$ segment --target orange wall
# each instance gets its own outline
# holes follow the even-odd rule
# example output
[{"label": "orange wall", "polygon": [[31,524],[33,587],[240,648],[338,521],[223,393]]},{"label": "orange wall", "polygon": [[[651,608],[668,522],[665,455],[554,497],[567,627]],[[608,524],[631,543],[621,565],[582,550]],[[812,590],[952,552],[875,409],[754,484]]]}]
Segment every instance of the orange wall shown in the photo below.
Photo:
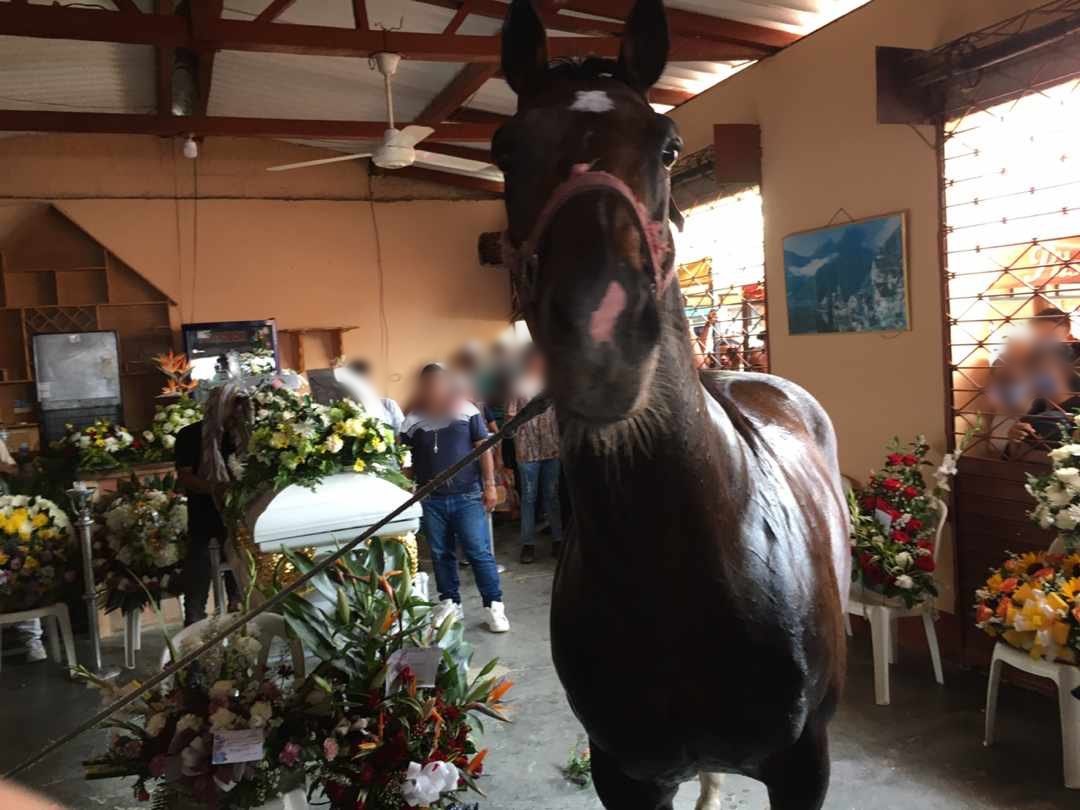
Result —
[{"label": "orange wall", "polygon": [[[823,403],[838,429],[842,471],[865,481],[869,469],[880,464],[885,442],[894,435],[926,434],[938,455],[945,447],[942,311],[938,241],[938,168],[935,153],[923,139],[934,140],[933,128],[876,124],[875,45],[928,49],[1040,4],[1043,0],[938,0],[914,3],[909,0],[876,0],[771,58],[741,73],[673,112],[690,153],[711,144],[714,123],[759,124],[762,133],[766,271],[769,298],[769,331],[772,371],[801,383]],[[855,218],[904,209],[909,211],[909,255],[912,328],[906,333],[803,336],[788,335],[781,246],[786,234],[826,225],[842,208]],[[943,569],[942,583],[952,586],[950,558]],[[951,586],[947,587],[941,605],[952,605]]]},{"label": "orange wall", "polygon": [[[463,192],[391,177],[369,178],[364,162],[285,173],[266,173],[265,166],[323,155],[315,149],[262,140],[212,139],[204,143],[198,165],[198,204],[192,202],[195,164],[177,155],[177,146],[168,140],[146,137],[80,136],[22,136],[0,139],[0,243],[34,201],[51,201],[98,240],[178,302],[177,316],[187,322],[275,317],[282,328],[347,325],[360,327],[345,337],[346,351],[368,357],[384,375],[392,395],[405,397],[409,378],[418,365],[444,356],[468,338],[491,338],[505,327],[510,307],[506,274],[478,265],[476,242],[479,232],[502,229],[505,216],[498,200],[462,199]],[[379,245],[381,249],[384,307],[389,339],[385,352],[380,342]]]}]

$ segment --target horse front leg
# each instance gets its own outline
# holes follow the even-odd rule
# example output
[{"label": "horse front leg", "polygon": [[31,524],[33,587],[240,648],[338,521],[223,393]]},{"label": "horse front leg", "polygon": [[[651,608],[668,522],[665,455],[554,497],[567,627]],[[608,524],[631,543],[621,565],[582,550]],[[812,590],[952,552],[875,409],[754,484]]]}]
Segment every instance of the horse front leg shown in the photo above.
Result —
[{"label": "horse front leg", "polygon": [[825,800],[830,778],[830,762],[826,720],[819,716],[810,716],[801,736],[791,747],[771,757],[762,770],[761,779],[768,788],[771,810],[820,810]]},{"label": "horse front leg", "polygon": [[627,776],[620,768],[617,761],[599,748],[590,739],[591,765],[593,782],[597,793],[606,810],[673,810],[673,801],[678,789],[678,785],[639,781]]},{"label": "horse front leg", "polygon": [[723,804],[723,795],[721,791],[725,777],[724,773],[716,773],[700,772],[699,777],[701,785],[701,792],[694,810],[722,810]]}]

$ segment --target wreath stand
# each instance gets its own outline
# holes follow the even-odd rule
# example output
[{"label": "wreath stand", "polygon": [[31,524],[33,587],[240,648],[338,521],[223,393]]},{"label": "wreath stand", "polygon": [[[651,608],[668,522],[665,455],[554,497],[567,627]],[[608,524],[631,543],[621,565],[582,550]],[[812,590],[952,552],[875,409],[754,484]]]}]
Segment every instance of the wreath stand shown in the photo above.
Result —
[{"label": "wreath stand", "polygon": [[12,613],[0,614],[0,627],[37,619],[45,619],[49,624],[46,634],[52,659],[58,663],[61,659],[61,638],[63,642],[64,651],[69,669],[73,669],[77,664],[72,628],[68,608],[63,602],[46,606]]}]

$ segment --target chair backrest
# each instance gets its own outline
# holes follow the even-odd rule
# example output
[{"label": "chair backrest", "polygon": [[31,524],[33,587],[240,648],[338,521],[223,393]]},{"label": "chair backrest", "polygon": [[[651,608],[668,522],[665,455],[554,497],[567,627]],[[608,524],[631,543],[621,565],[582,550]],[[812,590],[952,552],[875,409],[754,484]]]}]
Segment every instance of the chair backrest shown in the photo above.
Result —
[{"label": "chair backrest", "polygon": [[[269,655],[272,641],[275,637],[281,639],[288,645],[296,680],[302,680],[305,676],[305,665],[303,647],[299,640],[289,634],[286,622],[281,615],[270,613],[263,613],[256,616],[251,623],[255,625],[258,637],[262,644],[259,665],[265,668]],[[209,617],[184,628],[172,638],[173,646],[179,650],[187,639],[198,636],[206,631],[214,619]],[[162,651],[161,662],[162,669],[171,662],[171,655],[168,646]],[[220,625],[233,621],[237,618],[239,614],[226,614],[220,617],[215,617]]]},{"label": "chair backrest", "polygon": [[944,501],[932,496],[930,499],[937,509],[938,515],[938,520],[933,543],[933,557],[936,567],[940,560],[941,541],[943,532],[948,516],[948,504]]}]

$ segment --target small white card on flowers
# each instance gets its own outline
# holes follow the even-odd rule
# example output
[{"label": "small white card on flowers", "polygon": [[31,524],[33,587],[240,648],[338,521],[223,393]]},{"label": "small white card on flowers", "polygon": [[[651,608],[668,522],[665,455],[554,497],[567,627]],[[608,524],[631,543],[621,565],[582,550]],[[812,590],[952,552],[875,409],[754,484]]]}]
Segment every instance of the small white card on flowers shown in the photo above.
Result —
[{"label": "small white card on flowers", "polygon": [[388,695],[392,688],[397,682],[402,671],[407,667],[411,670],[418,687],[435,687],[439,662],[442,658],[442,649],[437,647],[400,648],[390,656],[387,666],[386,691]]},{"label": "small white card on flowers", "polygon": [[231,764],[258,761],[264,759],[264,734],[263,729],[218,730],[213,733],[213,741],[212,762],[216,765]]},{"label": "small white card on flowers", "polygon": [[877,521],[883,528],[885,532],[889,532],[893,521],[893,517],[880,509],[875,509],[875,517]]}]

